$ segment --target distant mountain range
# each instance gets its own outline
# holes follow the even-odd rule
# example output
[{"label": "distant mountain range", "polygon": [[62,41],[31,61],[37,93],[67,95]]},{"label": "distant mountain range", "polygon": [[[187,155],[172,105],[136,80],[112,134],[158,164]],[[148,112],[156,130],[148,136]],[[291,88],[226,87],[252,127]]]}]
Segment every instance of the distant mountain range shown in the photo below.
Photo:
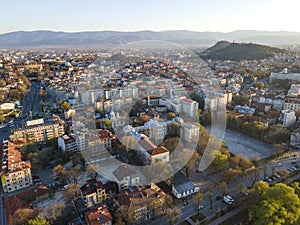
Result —
[{"label": "distant mountain range", "polygon": [[64,32],[42,31],[20,31],[3,34],[0,34],[0,47],[21,47],[44,46],[85,46],[98,45],[99,47],[104,46],[114,46],[131,42],[147,40],[159,40],[172,42],[186,46],[210,46],[221,40],[240,42],[253,42],[261,44],[282,46],[285,45],[300,45],[300,33],[294,32],[282,32],[248,31],[247,30],[224,33],[218,32],[198,32],[182,30],[170,31],[157,32],[149,31],[127,32],[106,31],[84,32]]},{"label": "distant mountain range", "polygon": [[207,49],[204,52],[200,53],[201,58],[205,59],[224,60],[254,60],[254,59],[258,60],[268,58],[273,56],[277,53],[284,53],[287,51],[286,50],[278,48],[262,45],[250,43],[231,43],[227,41],[218,41],[214,46]]}]

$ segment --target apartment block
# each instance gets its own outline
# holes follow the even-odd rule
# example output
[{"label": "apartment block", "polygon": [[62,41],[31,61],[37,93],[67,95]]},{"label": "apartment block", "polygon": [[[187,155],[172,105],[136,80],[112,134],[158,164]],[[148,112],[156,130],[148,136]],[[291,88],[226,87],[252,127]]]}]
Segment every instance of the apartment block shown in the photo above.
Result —
[{"label": "apartment block", "polygon": [[48,124],[42,124],[23,128],[13,131],[13,133],[10,137],[11,140],[15,140],[25,138],[27,142],[32,143],[36,142],[40,142],[55,138],[56,138],[63,135],[64,133],[64,126],[58,123],[50,123]]}]

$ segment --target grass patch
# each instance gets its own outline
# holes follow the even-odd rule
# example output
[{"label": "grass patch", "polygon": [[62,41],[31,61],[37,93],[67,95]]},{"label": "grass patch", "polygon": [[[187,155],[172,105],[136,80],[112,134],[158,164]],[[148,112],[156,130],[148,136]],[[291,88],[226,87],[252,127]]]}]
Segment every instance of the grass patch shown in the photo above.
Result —
[{"label": "grass patch", "polygon": [[191,218],[194,222],[199,221],[199,222],[205,218],[205,216],[200,212],[196,214],[191,217]]}]

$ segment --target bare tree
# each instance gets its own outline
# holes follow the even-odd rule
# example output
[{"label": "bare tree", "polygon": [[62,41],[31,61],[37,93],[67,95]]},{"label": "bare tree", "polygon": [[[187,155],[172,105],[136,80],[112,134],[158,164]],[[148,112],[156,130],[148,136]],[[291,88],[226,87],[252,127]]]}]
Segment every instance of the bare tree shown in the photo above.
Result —
[{"label": "bare tree", "polygon": [[203,198],[203,196],[201,192],[200,191],[194,194],[194,203],[198,210],[198,214],[200,210],[200,207],[198,207],[202,204]]},{"label": "bare tree", "polygon": [[181,210],[177,208],[168,208],[167,211],[168,220],[170,224],[171,225],[175,225],[176,220],[180,218],[181,216]]},{"label": "bare tree", "polygon": [[222,199],[224,197],[227,191],[227,183],[225,181],[221,181],[223,182],[219,183],[218,187],[220,188],[222,195]]},{"label": "bare tree", "polygon": [[57,224],[57,221],[62,217],[64,210],[66,206],[64,202],[59,202],[61,203],[53,203],[49,206],[46,208],[45,208],[43,212],[46,219],[52,224]]}]

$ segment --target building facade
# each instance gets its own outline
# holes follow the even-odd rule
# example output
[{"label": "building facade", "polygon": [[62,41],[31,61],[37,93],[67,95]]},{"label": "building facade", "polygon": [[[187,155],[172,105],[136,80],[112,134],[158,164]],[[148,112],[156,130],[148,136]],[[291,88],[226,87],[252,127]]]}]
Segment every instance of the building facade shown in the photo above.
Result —
[{"label": "building facade", "polygon": [[279,118],[279,122],[285,127],[290,127],[295,124],[296,120],[295,112],[294,111],[286,110],[282,110]]},{"label": "building facade", "polygon": [[2,157],[1,182],[3,187],[3,191],[7,193],[19,190],[32,185],[33,184],[32,180],[31,171],[31,165],[30,161],[21,161],[21,152],[19,146],[9,141],[3,141],[2,153]]},{"label": "building facade", "polygon": [[64,133],[64,127],[61,125],[57,123],[54,123],[50,124],[43,124],[24,128],[13,131],[13,133],[10,137],[10,139],[15,140],[25,138],[27,142],[31,143],[40,142],[56,138],[63,135]]},{"label": "building facade", "polygon": [[58,148],[62,150],[64,152],[74,152],[78,150],[77,144],[75,138],[70,135],[64,135],[58,138]]}]

